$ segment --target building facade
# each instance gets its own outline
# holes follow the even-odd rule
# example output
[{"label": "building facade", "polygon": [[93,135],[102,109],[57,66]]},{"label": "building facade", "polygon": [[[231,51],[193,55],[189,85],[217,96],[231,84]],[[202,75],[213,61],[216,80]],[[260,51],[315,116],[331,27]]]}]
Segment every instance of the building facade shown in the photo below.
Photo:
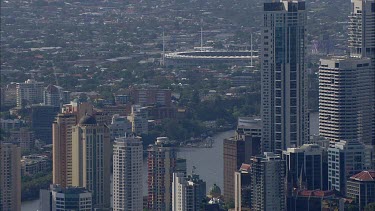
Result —
[{"label": "building facade", "polygon": [[305,66],[305,36],[306,14],[304,1],[282,1],[268,2],[264,4],[264,11],[262,32],[261,73],[261,88],[262,92],[261,103],[261,108],[263,125],[262,134],[262,152],[273,152],[280,154],[289,147],[297,147],[308,141],[309,135],[309,131],[307,99],[307,74]]},{"label": "building facade", "polygon": [[148,166],[148,209],[159,211],[172,211],[172,190],[173,172],[175,171],[176,165],[177,154],[175,150],[168,145],[168,138],[164,137],[158,137],[156,143],[148,147],[148,156],[147,160]]},{"label": "building facade", "polygon": [[11,143],[0,142],[0,211],[21,211],[21,161],[20,163],[21,156],[21,152],[20,147]]},{"label": "building facade", "polygon": [[366,144],[372,144],[373,136],[373,128],[374,114],[373,105],[375,100],[372,86],[374,86],[375,82],[372,77],[373,69],[369,58],[359,58],[334,57],[320,60],[319,77],[319,134],[330,141],[351,140],[357,139]]},{"label": "building facade", "polygon": [[251,165],[249,164],[243,163],[240,168],[236,173],[235,171],[235,198],[234,203],[235,207],[235,211],[250,210],[251,208],[251,201],[252,197],[251,193],[252,189],[251,184],[251,175],[252,177],[251,170]]},{"label": "building facade", "polygon": [[331,143],[331,145],[328,151],[328,187],[330,190],[334,189],[341,192],[344,196],[347,191],[347,186],[346,182],[349,177],[358,173],[371,167],[371,155],[366,151],[368,150],[363,144],[358,141],[343,141]]},{"label": "building facade", "polygon": [[251,159],[252,177],[251,176],[252,196],[252,210],[259,211],[267,210],[268,211],[281,211],[286,209],[285,200],[284,180],[285,176],[285,162],[281,160],[280,156],[270,152],[266,152],[261,156],[256,156]]},{"label": "building facade", "polygon": [[40,189],[40,211],[72,211],[70,210],[78,211],[93,211],[92,200],[92,194],[84,188],[80,187],[71,187],[63,188],[59,186],[55,185],[51,185],[50,190],[46,190]]},{"label": "building facade", "polygon": [[247,163],[245,162],[250,161],[250,157],[255,155],[251,153],[251,139],[244,136],[237,136],[228,139],[224,139],[223,147],[224,159],[224,199],[226,203],[233,202],[235,197],[235,172],[241,167],[242,163]]},{"label": "building facade", "polygon": [[43,94],[44,86],[43,82],[38,82],[32,79],[29,79],[23,83],[17,83],[16,86],[17,106],[18,107],[39,103],[43,103]]},{"label": "building facade", "polygon": [[75,126],[82,117],[87,114],[90,115],[93,113],[92,106],[88,103],[71,102],[71,104],[67,104],[63,106],[61,113],[57,114],[54,121],[52,125],[52,129],[53,157],[53,184],[57,184],[61,187],[66,188],[64,187],[72,186],[72,127]]},{"label": "building facade", "polygon": [[85,188],[92,193],[92,203],[94,208],[110,208],[110,173],[111,147],[109,129],[104,125],[98,124],[93,116],[85,115],[87,116],[82,117],[78,124],[72,127],[72,185]]},{"label": "building facade", "polygon": [[57,115],[59,111],[59,107],[50,106],[46,105],[32,105],[31,108],[31,128],[35,133],[35,138],[39,139],[43,141],[47,144],[51,144],[52,142],[52,125],[54,121],[56,115]]},{"label": "building facade", "polygon": [[359,207],[359,210],[363,210],[366,205],[370,203],[374,203],[375,201],[375,172],[374,170],[371,170],[367,171],[363,171],[350,177],[347,182],[347,197],[354,198],[357,203]]},{"label": "building facade", "polygon": [[305,144],[300,147],[296,148],[289,148],[283,152],[282,156],[286,163],[286,173],[289,181],[291,181],[290,187],[297,187],[300,185],[297,183],[303,183],[304,188],[308,190],[323,190],[323,149],[319,146],[315,144]]},{"label": "building facade", "polygon": [[194,175],[186,177],[183,173],[173,173],[172,196],[172,211],[197,211],[201,210],[201,205],[203,205],[202,201],[205,197],[206,191],[206,183],[199,179],[199,175]]},{"label": "building facade", "polygon": [[143,209],[142,181],[143,147],[141,137],[124,137],[116,138],[113,148],[113,211],[124,211],[128,210],[137,211],[142,211]]}]

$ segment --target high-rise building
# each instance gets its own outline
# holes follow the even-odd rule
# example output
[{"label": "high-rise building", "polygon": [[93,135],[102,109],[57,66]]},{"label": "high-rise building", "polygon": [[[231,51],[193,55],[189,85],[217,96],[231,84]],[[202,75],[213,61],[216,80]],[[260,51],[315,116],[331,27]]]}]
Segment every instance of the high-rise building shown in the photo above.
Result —
[{"label": "high-rise building", "polygon": [[51,105],[56,107],[60,107],[64,104],[69,102],[70,98],[69,96],[69,92],[64,91],[62,87],[50,84],[44,89],[43,96],[43,101],[45,105]]},{"label": "high-rise building", "polygon": [[375,62],[375,0],[351,0],[351,12],[349,16],[349,41],[350,55],[353,57],[365,57],[372,58]]},{"label": "high-rise building", "polygon": [[15,142],[20,144],[21,150],[21,151],[30,149],[34,147],[35,135],[33,131],[32,131],[27,127],[22,127],[17,130],[11,130],[10,133],[10,139]]},{"label": "high-rise building", "polygon": [[129,120],[132,124],[132,132],[138,135],[143,134],[148,134],[148,111],[147,107],[142,107],[139,105],[133,105],[131,109],[131,114],[128,118]]},{"label": "high-rise building", "polygon": [[235,172],[240,168],[242,164],[250,161],[251,156],[255,155],[251,153],[251,139],[245,136],[241,137],[242,136],[233,137],[228,139],[224,139],[223,147],[224,159],[224,199],[226,203],[233,202],[235,197]]},{"label": "high-rise building", "polygon": [[251,208],[251,200],[252,196],[251,193],[252,189],[251,184],[251,165],[249,164],[243,163],[240,168],[236,173],[235,171],[235,198],[234,202],[235,207],[235,211],[250,210]]},{"label": "high-rise building", "polygon": [[42,105],[38,104],[40,105],[32,105],[31,108],[31,128],[35,133],[35,138],[39,139],[43,141],[48,144],[52,144],[52,125],[54,121],[55,117],[58,113],[59,111],[59,107],[57,107],[46,105]]},{"label": "high-rise building", "polygon": [[80,187],[68,187],[64,188],[57,185],[51,185],[49,190],[40,189],[40,211],[70,211],[72,210],[77,211],[92,211],[93,206],[92,205],[92,194],[84,188]]},{"label": "high-rise building", "polygon": [[92,193],[92,203],[94,208],[110,208],[110,173],[111,147],[109,130],[105,125],[99,124],[93,116],[85,115],[87,116],[82,117],[77,125],[72,127],[72,185],[85,188]]},{"label": "high-rise building", "polygon": [[372,149],[366,148],[363,144],[358,141],[353,140],[351,141],[345,141],[333,142],[328,150],[328,187],[330,190],[334,189],[341,192],[344,196],[346,193],[347,186],[346,182],[349,177],[371,167],[371,154],[367,151]]},{"label": "high-rise building", "polygon": [[319,146],[315,144],[305,144],[297,148],[289,148],[283,152],[283,159],[286,163],[286,171],[288,182],[291,181],[290,187],[294,188],[300,186],[303,182],[303,187],[309,190],[323,190],[323,149]]},{"label": "high-rise building", "polygon": [[355,199],[355,200],[359,206],[359,210],[363,210],[366,205],[370,203],[374,203],[375,201],[375,172],[374,170],[370,170],[368,171],[363,171],[350,177],[347,182],[347,197],[349,197]]},{"label": "high-rise building", "polygon": [[373,127],[374,115],[373,104],[375,100],[372,87],[375,83],[372,77],[373,68],[371,66],[371,62],[369,58],[360,58],[332,57],[332,58],[320,60],[319,77],[319,134],[330,141],[351,140],[357,139],[366,144],[371,144],[373,139]]},{"label": "high-rise building", "polygon": [[57,184],[64,188],[72,185],[72,127],[75,126],[82,117],[87,114],[92,116],[92,106],[88,103],[77,103],[73,102],[70,104],[64,105],[61,112],[55,118],[55,120],[52,125],[53,153],[53,184]]},{"label": "high-rise building", "polygon": [[[372,79],[372,95],[367,95],[373,100],[372,109],[374,112],[375,108],[375,70],[374,72],[375,64],[375,0],[351,0],[351,12],[349,18],[349,40],[350,56],[353,57],[365,58],[366,57],[371,59],[372,67],[372,73],[370,78]],[[372,144],[375,150],[375,112],[373,113],[372,134]]]},{"label": "high-rise building", "polygon": [[148,207],[150,210],[161,211],[172,211],[172,189],[173,173],[176,167],[176,161],[177,155],[175,151],[168,143],[169,141],[167,137],[158,137],[156,143],[148,147]]},{"label": "high-rise building", "polygon": [[21,152],[20,147],[11,143],[6,143],[2,141],[0,143],[0,211],[21,211],[21,161],[20,163],[21,156]]},{"label": "high-rise building", "polygon": [[16,88],[17,102],[17,106],[20,107],[27,105],[35,104],[39,103],[43,103],[43,94],[44,86],[43,82],[38,82],[32,79],[29,79],[23,83],[17,83]]},{"label": "high-rise building", "polygon": [[172,197],[172,211],[197,211],[201,210],[202,201],[205,197],[206,191],[206,184],[204,181],[200,180],[198,175],[192,175],[187,177],[182,173],[173,173]]},{"label": "high-rise building", "polygon": [[115,140],[115,138],[124,136],[128,133],[131,133],[132,131],[132,126],[130,122],[127,118],[126,116],[121,116],[118,114],[116,114],[112,116],[112,121],[110,125],[107,126],[110,128],[111,140]]},{"label": "high-rise building", "polygon": [[142,211],[143,209],[142,181],[143,147],[141,137],[134,137],[130,136],[128,137],[124,137],[116,138],[114,143],[113,150],[113,210],[116,211],[128,210],[137,211]]},{"label": "high-rise building", "polygon": [[262,32],[261,71],[262,98],[261,107],[263,125],[262,134],[262,152],[273,152],[280,154],[289,147],[298,147],[309,140],[309,129],[307,99],[307,74],[305,66],[305,41],[306,33],[305,29],[306,21],[305,1],[291,1],[281,0],[277,1],[264,3],[264,11]]},{"label": "high-rise building", "polygon": [[274,154],[269,152],[265,152],[263,156],[256,156],[251,159],[251,163],[252,175],[251,179],[252,187],[252,210],[259,211],[265,210],[270,211],[281,211],[286,209],[285,202],[285,192],[284,187],[285,173],[285,161],[281,160],[279,155]]}]

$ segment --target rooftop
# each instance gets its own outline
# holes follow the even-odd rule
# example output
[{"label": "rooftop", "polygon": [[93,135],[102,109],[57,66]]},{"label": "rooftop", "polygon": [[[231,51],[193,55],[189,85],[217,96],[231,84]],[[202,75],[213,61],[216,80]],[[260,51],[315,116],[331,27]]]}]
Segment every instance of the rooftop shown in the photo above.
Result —
[{"label": "rooftop", "polygon": [[375,170],[369,170],[367,171],[363,171],[350,177],[350,179],[360,181],[375,182]]}]

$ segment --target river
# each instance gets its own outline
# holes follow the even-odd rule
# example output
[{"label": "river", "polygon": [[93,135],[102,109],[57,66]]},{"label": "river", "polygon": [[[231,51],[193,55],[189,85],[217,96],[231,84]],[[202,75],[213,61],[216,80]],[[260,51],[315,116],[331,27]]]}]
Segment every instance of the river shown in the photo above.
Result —
[{"label": "river", "polygon": [[[214,143],[212,148],[180,148],[178,152],[178,157],[187,159],[187,171],[190,175],[193,166],[197,167],[196,168],[195,173],[199,175],[207,184],[207,191],[216,183],[221,189],[223,186],[223,139],[228,138],[234,135],[234,131],[229,131],[225,132],[219,133],[213,137]],[[21,211],[34,211],[38,210],[39,206],[39,200],[34,200],[32,201],[27,201],[23,202],[21,207]],[[144,177],[143,189],[144,195],[147,195],[147,163],[145,159],[143,166],[143,179]]]}]

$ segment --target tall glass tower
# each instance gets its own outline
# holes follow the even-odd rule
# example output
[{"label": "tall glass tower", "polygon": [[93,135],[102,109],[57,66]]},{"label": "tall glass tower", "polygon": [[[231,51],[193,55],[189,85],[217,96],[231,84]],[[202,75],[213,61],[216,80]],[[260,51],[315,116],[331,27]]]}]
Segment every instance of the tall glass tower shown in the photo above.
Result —
[{"label": "tall glass tower", "polygon": [[270,151],[280,154],[289,147],[297,147],[308,141],[309,133],[307,98],[307,75],[305,65],[305,34],[306,14],[304,1],[286,1],[282,0],[277,2],[264,3],[264,11],[262,35],[261,63],[262,89],[262,117],[263,121],[262,142],[262,152]]}]

